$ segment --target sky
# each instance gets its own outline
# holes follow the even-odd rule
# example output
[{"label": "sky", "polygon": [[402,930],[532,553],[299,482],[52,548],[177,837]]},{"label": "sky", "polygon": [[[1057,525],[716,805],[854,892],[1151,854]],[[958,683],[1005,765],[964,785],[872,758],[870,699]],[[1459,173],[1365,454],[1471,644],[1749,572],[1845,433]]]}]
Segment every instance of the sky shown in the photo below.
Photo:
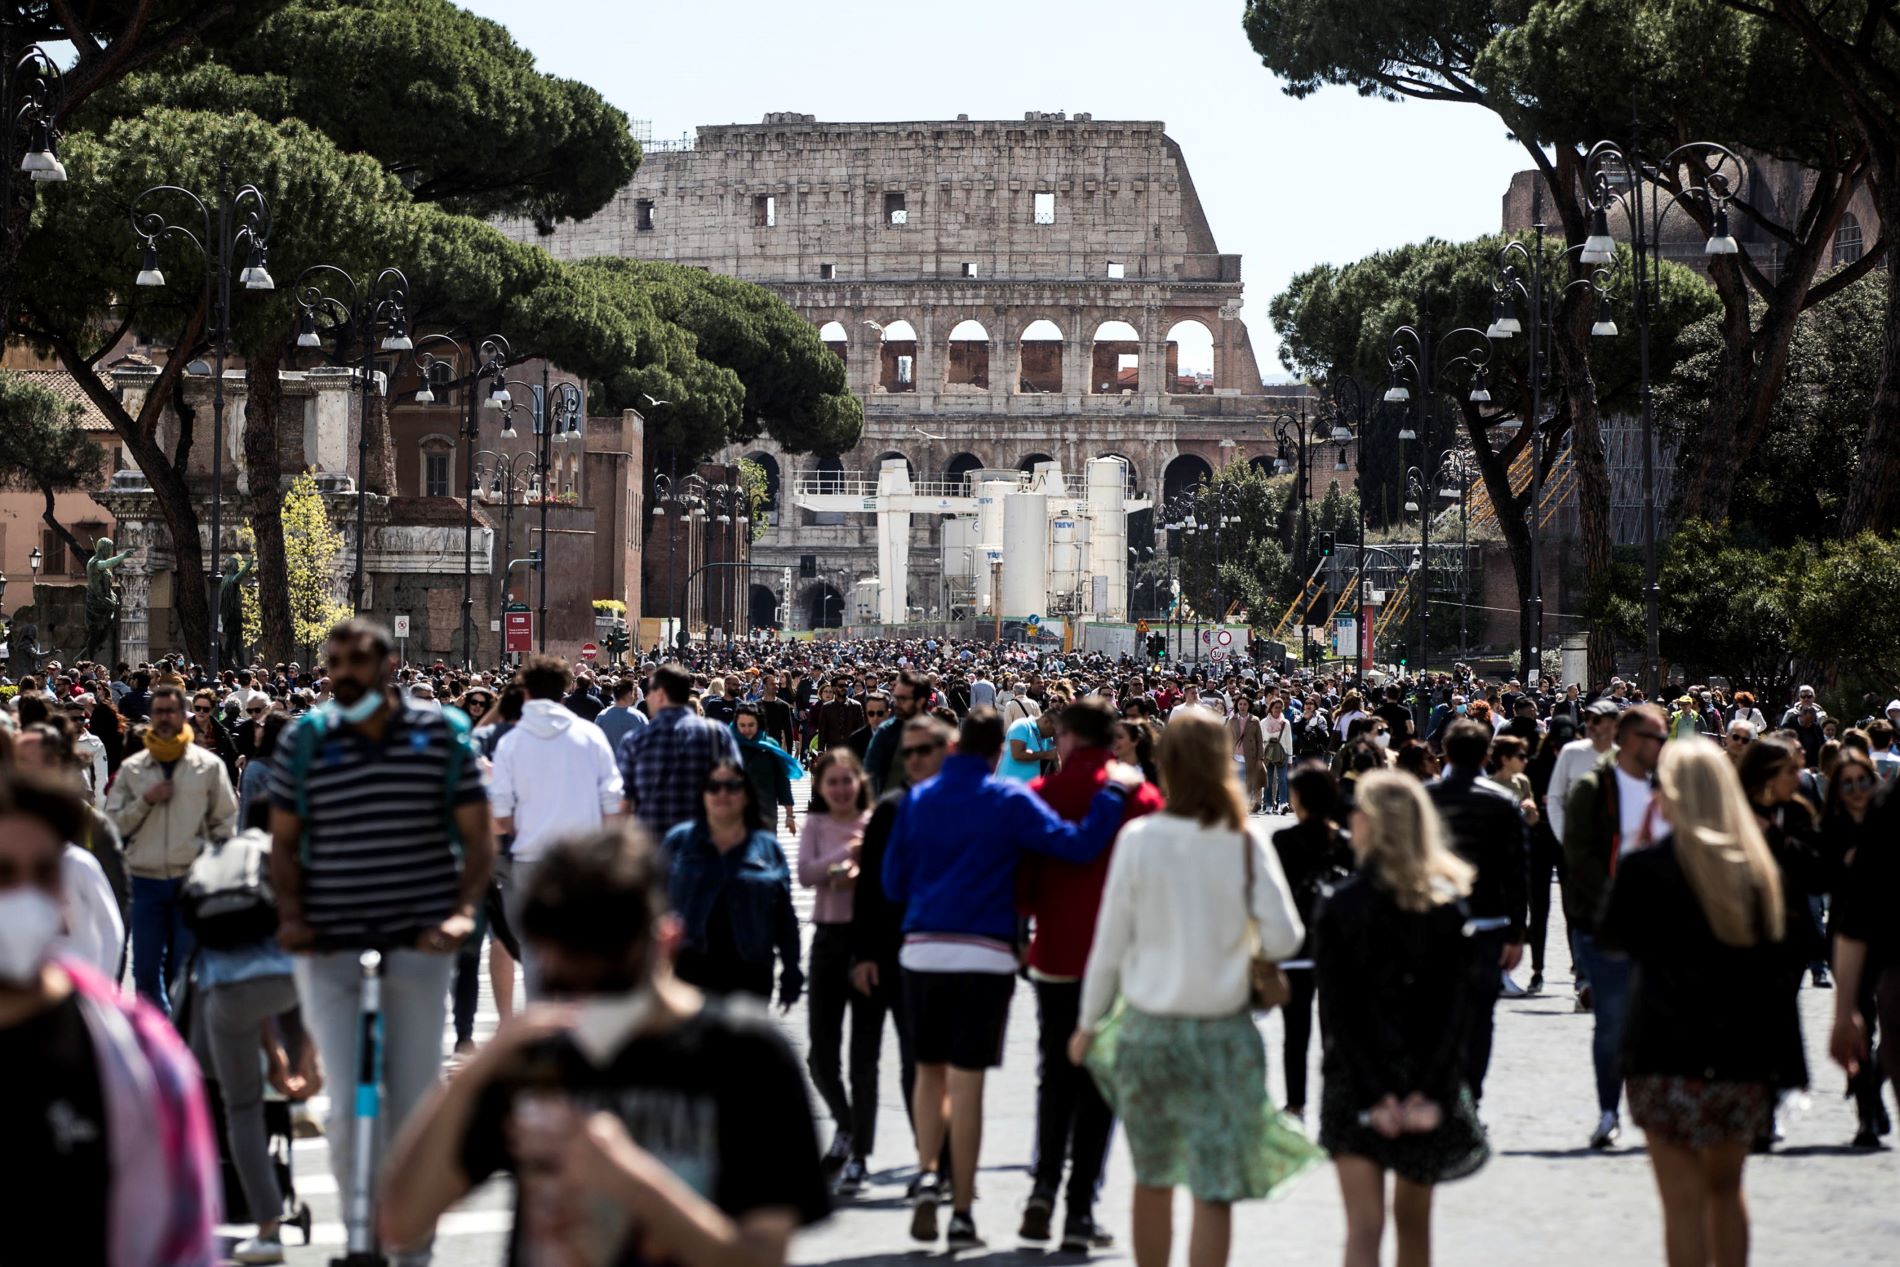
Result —
[{"label": "sky", "polygon": [[758,123],[768,111],[793,111],[842,122],[932,119],[1021,119],[1026,110],[1062,110],[1107,119],[1161,120],[1183,150],[1220,250],[1242,255],[1246,319],[1263,375],[1280,371],[1268,305],[1296,274],[1319,263],[1343,263],[1426,236],[1463,240],[1497,230],[1509,176],[1529,163],[1494,115],[1465,105],[1362,99],[1349,88],[1331,88],[1297,101],[1260,64],[1241,28],[1241,0],[1176,0],[1161,6],[1134,0],[960,0],[952,5],[855,0],[699,0],[670,4],[616,0],[459,0],[466,8],[502,23],[546,72],[587,82],[634,119],[650,121],[654,138],[675,138],[702,124]]}]

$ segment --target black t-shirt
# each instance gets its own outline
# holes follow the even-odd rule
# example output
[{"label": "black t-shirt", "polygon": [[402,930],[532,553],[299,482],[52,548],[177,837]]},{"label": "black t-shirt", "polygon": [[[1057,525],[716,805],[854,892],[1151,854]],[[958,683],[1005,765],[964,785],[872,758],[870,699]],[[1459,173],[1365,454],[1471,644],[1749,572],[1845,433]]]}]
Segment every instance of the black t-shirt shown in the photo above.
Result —
[{"label": "black t-shirt", "polygon": [[1869,981],[1888,968],[1900,968],[1900,836],[1900,783],[1889,782],[1882,785],[1853,859],[1835,893],[1832,932],[1868,944],[1868,958],[1865,970]]},{"label": "black t-shirt", "polygon": [[1396,702],[1388,702],[1379,706],[1374,712],[1374,716],[1386,721],[1393,735],[1392,746],[1395,748],[1411,735],[1413,720],[1411,710]]},{"label": "black t-shirt", "polygon": [[0,1086],[9,1089],[0,1098],[0,1226],[0,1262],[106,1267],[110,1165],[102,1096],[93,1047],[75,994],[19,1025],[0,1029]]},{"label": "black t-shirt", "polygon": [[[803,1226],[827,1216],[829,1205],[803,1071],[792,1051],[760,1008],[711,1001],[696,1015],[667,1033],[634,1039],[605,1070],[595,1068],[565,1037],[525,1049],[519,1067],[486,1088],[476,1104],[461,1150],[461,1165],[473,1184],[500,1170],[515,1170],[506,1132],[517,1095],[562,1094],[586,1109],[614,1111],[634,1141],[732,1218],[775,1206],[792,1208]],[[508,1261],[515,1267],[528,1261],[518,1215]],[[647,1261],[630,1245],[611,1261],[614,1267],[646,1267]]]}]

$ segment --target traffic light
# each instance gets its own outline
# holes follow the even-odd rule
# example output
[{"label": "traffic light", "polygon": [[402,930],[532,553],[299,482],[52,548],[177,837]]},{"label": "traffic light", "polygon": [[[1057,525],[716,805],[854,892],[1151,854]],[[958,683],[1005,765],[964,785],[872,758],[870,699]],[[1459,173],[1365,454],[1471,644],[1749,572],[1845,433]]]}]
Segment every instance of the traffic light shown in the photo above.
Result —
[{"label": "traffic light", "polygon": [[1331,532],[1320,532],[1318,536],[1318,553],[1320,557],[1330,557],[1334,554],[1335,546],[1335,534]]},{"label": "traffic light", "polygon": [[1147,640],[1148,649],[1152,657],[1158,660],[1162,657],[1165,651],[1165,636],[1158,631],[1150,634]]},{"label": "traffic light", "polygon": [[623,620],[616,618],[612,626],[604,636],[603,641],[604,649],[612,655],[616,663],[630,647],[630,639],[627,626]]}]

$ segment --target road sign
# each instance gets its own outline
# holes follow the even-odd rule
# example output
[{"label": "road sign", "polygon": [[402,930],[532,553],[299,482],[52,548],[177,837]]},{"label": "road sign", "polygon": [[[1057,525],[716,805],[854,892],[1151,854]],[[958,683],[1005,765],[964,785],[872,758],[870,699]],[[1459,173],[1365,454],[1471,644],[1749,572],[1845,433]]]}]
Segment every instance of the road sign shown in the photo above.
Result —
[{"label": "road sign", "polygon": [[524,610],[508,610],[503,615],[504,653],[527,653],[533,651],[534,637],[533,612]]},{"label": "road sign", "polygon": [[399,639],[408,639],[411,635],[411,617],[405,613],[393,617],[393,636]]},{"label": "road sign", "polygon": [[598,657],[598,648],[596,644],[592,643],[584,643],[580,650],[581,659],[592,662]]},{"label": "road sign", "polygon": [[1149,622],[1144,618],[1137,620],[1137,634],[1145,637],[1149,632]]}]

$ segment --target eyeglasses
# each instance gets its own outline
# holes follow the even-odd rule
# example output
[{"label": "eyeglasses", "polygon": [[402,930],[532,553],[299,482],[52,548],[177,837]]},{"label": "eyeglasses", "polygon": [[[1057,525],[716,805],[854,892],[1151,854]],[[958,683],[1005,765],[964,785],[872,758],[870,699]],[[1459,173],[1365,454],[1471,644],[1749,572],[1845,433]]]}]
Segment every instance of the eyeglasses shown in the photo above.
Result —
[{"label": "eyeglasses", "polygon": [[1870,789],[1874,786],[1874,780],[1863,776],[1851,778],[1845,778],[1839,781],[1839,787],[1844,791],[1864,791]]},{"label": "eyeglasses", "polygon": [[742,780],[728,779],[711,779],[706,785],[706,790],[709,794],[742,793],[745,788],[745,784]]},{"label": "eyeglasses", "polygon": [[1666,732],[1650,731],[1635,731],[1631,737],[1651,739],[1659,743],[1666,742],[1669,737]]},{"label": "eyeglasses", "polygon": [[212,710],[210,705],[194,704],[192,711],[195,713],[200,713],[209,714]]},{"label": "eyeglasses", "polygon": [[1726,737],[1728,742],[1736,744],[1746,744],[1752,741],[1752,736],[1741,733],[1732,733]]},{"label": "eyeglasses", "polygon": [[936,743],[921,745],[900,747],[899,754],[904,760],[926,756],[939,750],[943,745]]},{"label": "eyeglasses", "polygon": [[249,716],[256,717],[263,716],[267,710],[260,706],[248,708],[246,711]]},{"label": "eyeglasses", "polygon": [[881,720],[888,715],[887,711],[867,709],[864,713],[867,722]]}]

